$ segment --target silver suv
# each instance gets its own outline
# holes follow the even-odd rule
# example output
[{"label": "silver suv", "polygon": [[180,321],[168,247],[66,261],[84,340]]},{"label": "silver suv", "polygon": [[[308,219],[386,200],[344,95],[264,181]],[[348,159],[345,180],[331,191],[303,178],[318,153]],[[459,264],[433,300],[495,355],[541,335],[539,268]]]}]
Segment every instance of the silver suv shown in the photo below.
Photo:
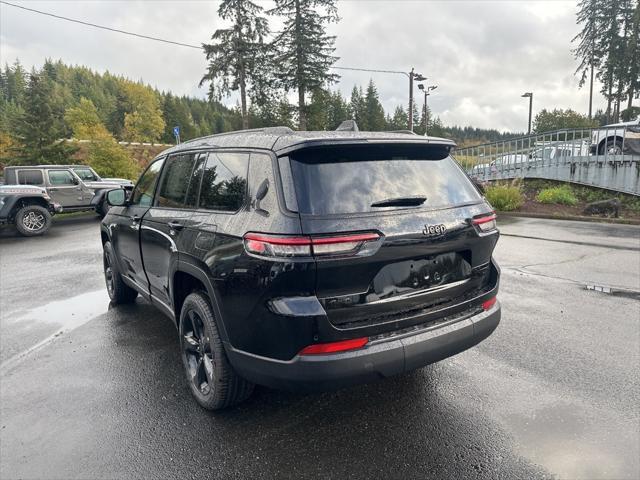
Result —
[{"label": "silver suv", "polygon": [[12,166],[4,168],[5,180],[7,184],[22,185],[31,185],[45,188],[53,201],[61,206],[61,213],[77,211],[95,210],[99,215],[104,216],[109,208],[105,198],[105,193],[109,190],[116,188],[133,188],[132,182],[126,179],[112,178],[101,178],[91,167],[83,165],[39,165],[35,166]]}]

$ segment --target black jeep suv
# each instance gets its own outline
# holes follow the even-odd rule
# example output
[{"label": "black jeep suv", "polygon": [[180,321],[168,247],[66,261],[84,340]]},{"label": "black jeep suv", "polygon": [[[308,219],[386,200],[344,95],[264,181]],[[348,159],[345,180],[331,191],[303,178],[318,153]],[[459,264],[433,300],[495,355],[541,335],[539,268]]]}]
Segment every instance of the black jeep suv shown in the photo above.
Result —
[{"label": "black jeep suv", "polygon": [[455,145],[447,140],[406,134],[347,131],[325,132],[295,132],[283,126],[211,136],[178,145],[162,153],[146,170],[129,196],[123,188],[107,193],[111,208],[101,224],[105,278],[113,303],[133,302],[138,293],[168,315],[177,325],[183,362],[190,388],[199,403],[207,409],[219,409],[249,397],[254,383],[285,389],[329,389],[406,372],[459,353],[488,337],[500,321],[500,307],[496,299],[500,271],[491,256],[498,238],[494,212],[449,153]]}]

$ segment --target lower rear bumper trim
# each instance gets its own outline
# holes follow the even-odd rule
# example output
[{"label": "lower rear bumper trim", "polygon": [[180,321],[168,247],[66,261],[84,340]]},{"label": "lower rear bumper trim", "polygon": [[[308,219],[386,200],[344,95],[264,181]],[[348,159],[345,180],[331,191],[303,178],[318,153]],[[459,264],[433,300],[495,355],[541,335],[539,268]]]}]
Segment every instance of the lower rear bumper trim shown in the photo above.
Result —
[{"label": "lower rear bumper trim", "polygon": [[227,345],[226,349],[230,362],[240,375],[255,383],[275,388],[287,390],[318,391],[329,390],[371,381],[416,369],[441,360],[461,352],[477,344],[489,336],[499,325],[501,313],[500,306],[497,302],[494,307],[489,310],[453,323],[446,324],[397,338],[391,337],[382,341],[376,341],[359,350],[324,355],[296,356],[292,360],[285,361],[263,357],[239,350]]}]

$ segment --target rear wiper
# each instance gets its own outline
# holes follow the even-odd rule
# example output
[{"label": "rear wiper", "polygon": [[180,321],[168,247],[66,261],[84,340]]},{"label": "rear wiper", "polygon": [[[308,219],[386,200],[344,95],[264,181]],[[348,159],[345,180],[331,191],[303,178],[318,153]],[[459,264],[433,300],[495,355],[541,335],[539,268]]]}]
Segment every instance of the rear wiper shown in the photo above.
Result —
[{"label": "rear wiper", "polygon": [[413,196],[409,197],[403,197],[386,199],[381,201],[375,202],[370,205],[372,207],[383,207],[406,206],[418,206],[424,203],[427,199],[427,197],[421,196]]}]

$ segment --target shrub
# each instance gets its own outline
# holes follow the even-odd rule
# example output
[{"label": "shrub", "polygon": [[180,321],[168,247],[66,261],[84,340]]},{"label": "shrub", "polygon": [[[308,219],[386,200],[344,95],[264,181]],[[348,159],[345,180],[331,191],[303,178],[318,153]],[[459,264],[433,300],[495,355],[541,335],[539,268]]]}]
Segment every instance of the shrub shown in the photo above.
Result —
[{"label": "shrub", "polygon": [[518,209],[523,204],[524,200],[520,185],[514,184],[510,185],[494,185],[487,188],[485,194],[487,199],[496,210],[501,211],[510,211]]},{"label": "shrub", "polygon": [[565,185],[555,187],[547,188],[540,191],[536,197],[536,200],[541,203],[552,204],[575,205],[579,202],[570,186]]}]

